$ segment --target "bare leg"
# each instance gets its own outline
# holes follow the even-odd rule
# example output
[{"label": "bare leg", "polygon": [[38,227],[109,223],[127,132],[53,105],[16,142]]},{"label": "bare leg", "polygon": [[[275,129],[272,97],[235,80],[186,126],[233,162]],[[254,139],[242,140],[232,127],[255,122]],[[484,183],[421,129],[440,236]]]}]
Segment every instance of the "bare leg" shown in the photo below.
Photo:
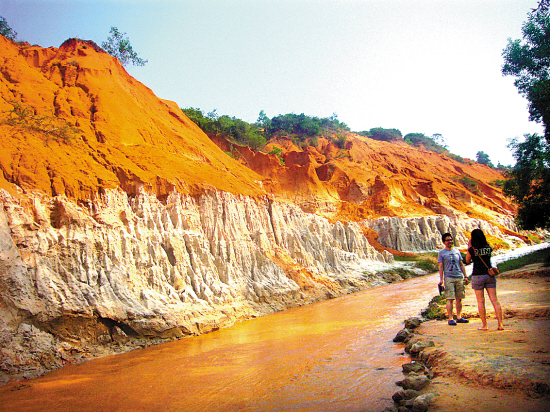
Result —
[{"label": "bare leg", "polygon": [[480,330],[488,330],[487,320],[486,318],[485,299],[484,290],[474,290],[476,295],[478,310],[479,315],[482,322],[482,327],[478,329]]},{"label": "bare leg", "polygon": [[504,330],[503,321],[502,311],[501,306],[498,300],[496,292],[496,288],[488,288],[487,291],[489,297],[491,301],[494,308],[495,314],[497,318],[498,324],[497,330]]},{"label": "bare leg", "polygon": [[453,299],[447,299],[446,303],[446,307],[448,320],[453,320]]},{"label": "bare leg", "polygon": [[456,304],[457,318],[460,319],[461,319],[462,315],[462,300],[457,298],[456,300]]}]

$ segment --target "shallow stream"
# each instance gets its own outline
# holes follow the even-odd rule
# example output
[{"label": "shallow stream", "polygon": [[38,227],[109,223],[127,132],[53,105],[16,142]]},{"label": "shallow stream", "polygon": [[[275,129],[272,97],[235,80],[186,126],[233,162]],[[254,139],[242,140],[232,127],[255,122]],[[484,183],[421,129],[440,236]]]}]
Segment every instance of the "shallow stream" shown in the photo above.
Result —
[{"label": "shallow stream", "polygon": [[397,331],[402,328],[404,319],[418,314],[436,292],[437,276],[431,275],[368,290],[251,320],[208,334],[65,367],[35,380],[24,382],[31,387],[13,391],[11,385],[0,388],[0,411],[157,411],[381,411],[392,402],[390,396],[398,389],[394,382],[402,378],[400,365],[408,360],[402,346],[391,342]]},{"label": "shallow stream", "polygon": [[379,287],[244,322],[212,333],[65,367],[35,380],[21,382],[23,389],[13,390],[17,385],[0,386],[0,411],[72,411],[129,411],[167,412],[186,411],[380,411],[392,403],[391,396],[398,388],[394,382],[403,378],[400,365],[408,361],[402,346],[391,342],[406,318],[417,315],[437,292],[438,274]]}]

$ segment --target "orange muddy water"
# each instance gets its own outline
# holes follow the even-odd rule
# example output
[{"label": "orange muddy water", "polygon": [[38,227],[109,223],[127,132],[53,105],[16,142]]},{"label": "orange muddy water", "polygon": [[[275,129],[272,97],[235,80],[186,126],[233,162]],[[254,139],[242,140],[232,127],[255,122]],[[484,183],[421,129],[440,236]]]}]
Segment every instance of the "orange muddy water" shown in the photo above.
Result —
[{"label": "orange muddy water", "polygon": [[394,382],[403,378],[400,365],[408,361],[402,346],[391,342],[397,331],[402,328],[404,319],[418,314],[436,292],[438,275],[432,275],[368,290],[240,323],[212,333],[65,367],[35,380],[12,383],[0,388],[0,411],[28,411],[94,411],[133,411],[263,411],[380,411],[392,404],[391,395],[399,389]]}]

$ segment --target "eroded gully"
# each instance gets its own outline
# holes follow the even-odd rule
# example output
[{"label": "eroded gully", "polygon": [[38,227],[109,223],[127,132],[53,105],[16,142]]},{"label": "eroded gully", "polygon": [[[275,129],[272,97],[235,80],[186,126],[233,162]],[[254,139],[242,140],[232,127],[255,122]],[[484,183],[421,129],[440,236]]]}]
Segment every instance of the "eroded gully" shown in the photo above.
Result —
[{"label": "eroded gully", "polygon": [[438,275],[431,275],[367,290],[342,297],[243,322],[215,332],[126,353],[68,366],[37,379],[17,383],[24,389],[14,390],[17,385],[11,384],[0,388],[0,411],[133,411],[364,411],[380,411],[391,404],[391,395],[398,389],[394,382],[402,378],[400,364],[408,361],[402,346],[391,342],[397,331],[402,328],[404,319],[418,314],[437,290]]}]

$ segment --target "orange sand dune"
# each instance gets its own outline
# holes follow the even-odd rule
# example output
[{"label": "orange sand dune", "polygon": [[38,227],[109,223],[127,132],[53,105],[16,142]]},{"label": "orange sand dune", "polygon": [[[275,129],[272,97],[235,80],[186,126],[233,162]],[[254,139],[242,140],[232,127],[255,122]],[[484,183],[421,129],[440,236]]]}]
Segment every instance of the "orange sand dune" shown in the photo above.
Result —
[{"label": "orange sand dune", "polygon": [[120,187],[131,195],[143,188],[162,198],[175,189],[188,193],[200,192],[212,187],[239,194],[258,195],[263,193],[258,184],[260,177],[225,154],[193,123],[186,117],[175,103],[159,99],[152,91],[131,77],[116,59],[96,48],[93,43],[72,39],[66,42],[59,48],[19,47],[0,36],[0,109],[4,112],[12,110],[14,101],[32,110],[39,117],[60,117],[82,130],[67,142],[50,134],[4,124],[0,126],[0,169],[7,181],[26,189],[37,189],[49,195],[63,194],[79,200],[91,198],[103,189]]},{"label": "orange sand dune", "polygon": [[[268,149],[277,146],[283,148],[284,167],[276,156],[233,145],[233,157],[227,154],[231,147],[222,139],[216,139],[217,145],[182,113],[176,103],[160,99],[148,88],[130,76],[118,60],[105,53],[92,42],[70,39],[58,48],[14,44],[0,36],[0,106],[3,122],[0,126],[0,187],[11,191],[16,186],[26,190],[38,190],[50,196],[63,195],[84,202],[95,197],[105,189],[119,187],[131,195],[145,189],[162,199],[173,190],[194,194],[213,189],[251,196],[271,195],[280,200],[294,202],[307,211],[321,214],[331,219],[356,220],[381,216],[418,216],[434,214],[462,214],[494,221],[499,217],[512,215],[515,209],[492,182],[504,178],[499,172],[474,162],[460,163],[443,155],[414,148],[403,143],[381,142],[350,133],[343,150],[326,138],[319,138],[319,146],[303,150],[284,139],[269,142]],[[63,136],[44,127],[29,127],[34,119],[55,119],[57,127],[79,128]],[[15,107],[30,110],[24,120],[14,124],[5,124]],[[475,187],[468,188],[460,180],[466,177],[475,181]]]}]

